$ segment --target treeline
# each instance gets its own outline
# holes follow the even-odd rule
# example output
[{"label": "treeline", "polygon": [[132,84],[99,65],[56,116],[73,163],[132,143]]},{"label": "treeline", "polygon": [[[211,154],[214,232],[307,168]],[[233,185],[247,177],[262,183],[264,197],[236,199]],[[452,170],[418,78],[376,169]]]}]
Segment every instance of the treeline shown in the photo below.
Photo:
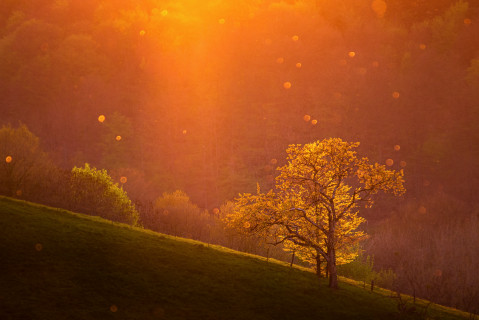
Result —
[{"label": "treeline", "polygon": [[[50,188],[63,185],[51,181],[52,177],[69,177],[74,167],[106,168],[113,183],[123,187],[138,212],[140,221],[162,221],[161,230],[178,228],[155,202],[164,193],[171,195],[177,190],[184,190],[200,216],[207,210],[203,223],[212,218],[214,211],[241,192],[255,191],[257,181],[265,191],[273,186],[277,167],[283,164],[287,144],[306,143],[330,137],[362,142],[361,147],[371,160],[405,172],[406,197],[399,201],[378,201],[375,209],[363,212],[372,241],[392,224],[424,254],[433,252],[429,243],[442,241],[438,235],[426,230],[437,221],[472,221],[477,209],[476,191],[479,187],[479,138],[477,127],[479,120],[479,22],[479,4],[475,1],[442,0],[438,1],[296,1],[188,1],[144,0],[140,1],[4,0],[0,4],[0,125],[24,123],[38,138],[38,149],[49,154],[47,161],[43,152],[36,154],[34,171],[45,177],[20,186],[8,185],[1,193],[36,200],[61,201],[61,192],[52,192],[49,199],[45,193]],[[469,265],[468,259],[477,259],[477,242],[467,241],[464,233],[443,232],[451,243],[462,242],[468,254],[455,256],[457,265]],[[369,245],[367,251],[376,256],[376,268],[392,268],[380,247]],[[465,292],[469,273],[454,273],[463,280],[452,281],[456,292]],[[408,231],[420,226],[425,240],[418,245]],[[388,251],[405,254],[405,247],[392,240]],[[436,206],[444,198],[449,205],[443,209]],[[394,269],[399,275],[404,269],[399,261]],[[401,285],[406,292],[413,289],[403,281]]]}]

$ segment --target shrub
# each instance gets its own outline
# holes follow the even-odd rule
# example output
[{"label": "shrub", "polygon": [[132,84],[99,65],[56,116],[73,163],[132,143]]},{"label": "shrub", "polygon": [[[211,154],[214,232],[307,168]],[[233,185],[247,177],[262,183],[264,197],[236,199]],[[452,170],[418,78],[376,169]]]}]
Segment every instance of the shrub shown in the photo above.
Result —
[{"label": "shrub", "polygon": [[131,201],[124,190],[116,184],[108,174],[106,170],[98,170],[86,163],[83,168],[73,167],[70,179],[70,194],[73,210],[81,212],[86,214],[98,216],[114,221],[125,223],[132,225],[138,225],[139,215]]}]

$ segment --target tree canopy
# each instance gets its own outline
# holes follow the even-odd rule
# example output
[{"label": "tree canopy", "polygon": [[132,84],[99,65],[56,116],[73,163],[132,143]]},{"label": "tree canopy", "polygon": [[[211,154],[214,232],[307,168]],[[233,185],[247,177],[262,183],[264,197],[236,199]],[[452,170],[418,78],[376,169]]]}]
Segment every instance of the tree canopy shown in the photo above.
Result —
[{"label": "tree canopy", "polygon": [[351,247],[366,235],[357,228],[366,220],[358,215],[361,204],[369,207],[373,205],[375,195],[381,191],[400,195],[405,192],[404,185],[403,172],[386,169],[385,165],[371,164],[366,157],[359,158],[355,150],[360,144],[347,142],[337,138],[331,138],[303,145],[291,145],[287,150],[287,164],[279,168],[280,174],[277,178],[276,189],[263,194],[258,188],[257,194],[242,194],[236,201],[236,210],[226,218],[230,226],[250,234],[261,234],[276,244],[285,243],[286,247],[297,251],[300,257],[310,262],[316,263],[316,268],[319,272],[321,258],[326,261],[330,287],[337,288],[337,263],[351,260],[355,255]]}]

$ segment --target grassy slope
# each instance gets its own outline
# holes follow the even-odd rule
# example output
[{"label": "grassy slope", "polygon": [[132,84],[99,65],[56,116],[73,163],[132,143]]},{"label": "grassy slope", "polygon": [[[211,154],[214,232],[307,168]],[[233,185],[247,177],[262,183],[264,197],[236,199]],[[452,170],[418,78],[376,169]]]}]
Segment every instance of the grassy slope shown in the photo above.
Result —
[{"label": "grassy slope", "polygon": [[[312,273],[278,263],[267,263],[264,259],[201,243],[162,235],[91,217],[0,197],[0,319],[390,319],[397,307],[393,300],[342,281],[340,290],[332,291],[323,283],[319,284]],[[443,311],[434,315],[446,319],[461,319],[456,315]]]}]

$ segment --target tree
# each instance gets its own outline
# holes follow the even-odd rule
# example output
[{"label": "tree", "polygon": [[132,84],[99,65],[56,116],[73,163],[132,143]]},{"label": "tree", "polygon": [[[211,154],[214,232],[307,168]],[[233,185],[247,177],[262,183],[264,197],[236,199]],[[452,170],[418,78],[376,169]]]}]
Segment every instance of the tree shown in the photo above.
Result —
[{"label": "tree", "polygon": [[287,164],[279,168],[280,174],[276,179],[276,189],[262,194],[258,187],[257,195],[243,194],[236,200],[236,210],[226,217],[228,225],[250,234],[262,234],[268,236],[275,244],[284,243],[286,247],[294,247],[299,257],[311,257],[319,264],[321,258],[326,261],[330,288],[337,288],[337,260],[353,260],[356,254],[351,250],[352,246],[365,237],[365,233],[357,230],[359,225],[366,220],[358,215],[360,205],[373,206],[373,197],[381,191],[402,195],[405,191],[404,187],[403,173],[387,169],[382,165],[369,163],[368,158],[359,158],[354,150],[360,144],[345,142],[338,138],[331,138],[304,145],[291,145],[287,150]]},{"label": "tree", "polygon": [[114,221],[125,223],[132,225],[138,225],[139,215],[125,191],[115,183],[105,170],[98,170],[86,163],[84,168],[74,167],[71,174],[70,183],[72,209],[87,214],[99,216]]}]

